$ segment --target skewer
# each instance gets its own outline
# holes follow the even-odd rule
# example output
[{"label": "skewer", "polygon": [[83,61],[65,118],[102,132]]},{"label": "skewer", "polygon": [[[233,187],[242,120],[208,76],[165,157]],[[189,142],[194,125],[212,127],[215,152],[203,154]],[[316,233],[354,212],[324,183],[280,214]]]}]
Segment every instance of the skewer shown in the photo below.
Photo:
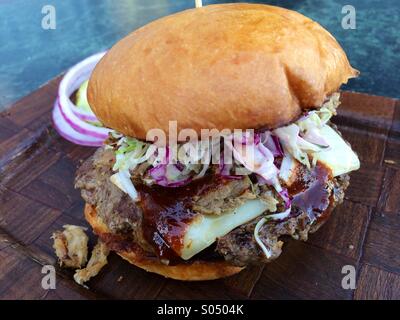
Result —
[{"label": "skewer", "polygon": [[198,8],[202,7],[202,0],[195,0],[195,4],[196,8]]}]

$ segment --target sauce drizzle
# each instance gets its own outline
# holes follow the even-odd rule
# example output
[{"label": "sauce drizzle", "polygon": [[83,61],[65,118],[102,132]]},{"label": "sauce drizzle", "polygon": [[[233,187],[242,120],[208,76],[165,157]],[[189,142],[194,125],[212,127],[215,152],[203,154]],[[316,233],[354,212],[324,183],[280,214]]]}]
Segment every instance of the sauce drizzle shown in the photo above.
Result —
[{"label": "sauce drizzle", "polygon": [[183,246],[183,238],[188,226],[191,222],[198,214],[191,209],[193,202],[193,197],[198,196],[229,181],[219,176],[213,174],[209,174],[182,187],[166,187],[155,185],[150,186],[140,185],[136,186],[141,198],[140,205],[143,211],[143,221],[142,226],[144,236],[148,243],[154,246],[155,251],[159,258],[169,260],[171,264],[181,261],[179,253]]},{"label": "sauce drizzle", "polygon": [[327,187],[328,183],[332,178],[331,170],[319,162],[310,172],[303,170],[299,173],[299,177],[288,189],[289,195],[293,197],[292,202],[292,206],[301,210],[307,213],[311,221],[319,218],[330,205],[331,191]]}]

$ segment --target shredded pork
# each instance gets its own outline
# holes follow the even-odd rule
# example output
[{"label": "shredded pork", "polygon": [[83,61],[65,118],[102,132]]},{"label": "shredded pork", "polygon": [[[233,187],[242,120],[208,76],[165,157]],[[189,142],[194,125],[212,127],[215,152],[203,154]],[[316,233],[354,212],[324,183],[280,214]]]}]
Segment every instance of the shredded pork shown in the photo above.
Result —
[{"label": "shredded pork", "polygon": [[107,258],[109,254],[109,250],[105,244],[99,240],[92,252],[91,257],[86,267],[82,269],[76,271],[74,275],[74,279],[78,284],[82,285],[98,274],[104,266],[108,263]]},{"label": "shredded pork", "polygon": [[88,238],[84,231],[87,229],[79,226],[69,225],[63,225],[64,231],[57,231],[53,233],[52,237],[54,241],[53,248],[55,249],[57,257],[58,257],[60,266],[71,268],[80,268],[87,263],[88,249]]}]

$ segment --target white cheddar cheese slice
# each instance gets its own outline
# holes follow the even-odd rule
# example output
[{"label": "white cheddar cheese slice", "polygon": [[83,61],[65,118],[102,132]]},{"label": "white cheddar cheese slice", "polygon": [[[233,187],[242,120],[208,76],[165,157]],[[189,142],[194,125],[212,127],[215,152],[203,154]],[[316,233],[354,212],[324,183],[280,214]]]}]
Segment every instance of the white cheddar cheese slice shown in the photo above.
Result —
[{"label": "white cheddar cheese slice", "polygon": [[337,176],[360,168],[360,162],[357,155],[355,153],[351,148],[336,131],[327,125],[321,128],[321,133],[328,143],[330,147],[328,150],[319,152],[314,154],[314,157],[319,161],[323,163],[332,170],[333,176]]},{"label": "white cheddar cheese slice", "polygon": [[263,213],[267,209],[267,205],[262,201],[258,199],[253,200],[249,200],[232,212],[218,216],[214,215],[203,215],[199,214],[189,225],[183,241],[183,248],[181,249],[180,256],[185,260],[189,259],[216,241],[218,237],[222,237],[237,227],[252,220]]}]

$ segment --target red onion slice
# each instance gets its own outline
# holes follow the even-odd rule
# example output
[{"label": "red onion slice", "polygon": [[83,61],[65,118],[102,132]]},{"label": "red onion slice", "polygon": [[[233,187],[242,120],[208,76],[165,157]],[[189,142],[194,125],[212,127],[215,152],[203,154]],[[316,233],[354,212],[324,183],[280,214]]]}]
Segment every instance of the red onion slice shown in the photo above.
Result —
[{"label": "red onion slice", "polygon": [[76,107],[75,106],[72,110],[75,115],[79,118],[84,121],[93,122],[97,122],[99,121],[95,115],[88,112],[86,112]]},{"label": "red onion slice", "polygon": [[73,143],[86,146],[90,146],[97,147],[103,145],[103,140],[94,138],[80,133],[74,130],[63,117],[58,104],[57,100],[53,109],[52,116],[53,124],[57,132],[65,139]]},{"label": "red onion slice", "polygon": [[[104,141],[108,136],[109,129],[107,129],[107,132],[99,131],[95,129],[103,129],[105,128],[100,128],[86,123],[81,120],[80,120],[67,108],[62,105],[58,99],[57,102],[60,111],[63,117],[68,124],[76,131],[84,135],[98,139]],[[80,123],[86,124],[84,127]],[[76,122],[78,119],[81,123]]]},{"label": "red onion slice", "polygon": [[61,112],[64,118],[74,130],[84,135],[87,135],[99,139],[106,139],[111,129],[97,127],[84,121],[98,121],[96,117],[96,120],[91,113],[88,113],[78,109],[69,98],[74,91],[77,90],[82,83],[89,78],[98,61],[104,56],[105,52],[102,52],[94,55],[84,60],[73,67],[68,71],[62,80],[59,87],[58,96],[59,104]]}]

